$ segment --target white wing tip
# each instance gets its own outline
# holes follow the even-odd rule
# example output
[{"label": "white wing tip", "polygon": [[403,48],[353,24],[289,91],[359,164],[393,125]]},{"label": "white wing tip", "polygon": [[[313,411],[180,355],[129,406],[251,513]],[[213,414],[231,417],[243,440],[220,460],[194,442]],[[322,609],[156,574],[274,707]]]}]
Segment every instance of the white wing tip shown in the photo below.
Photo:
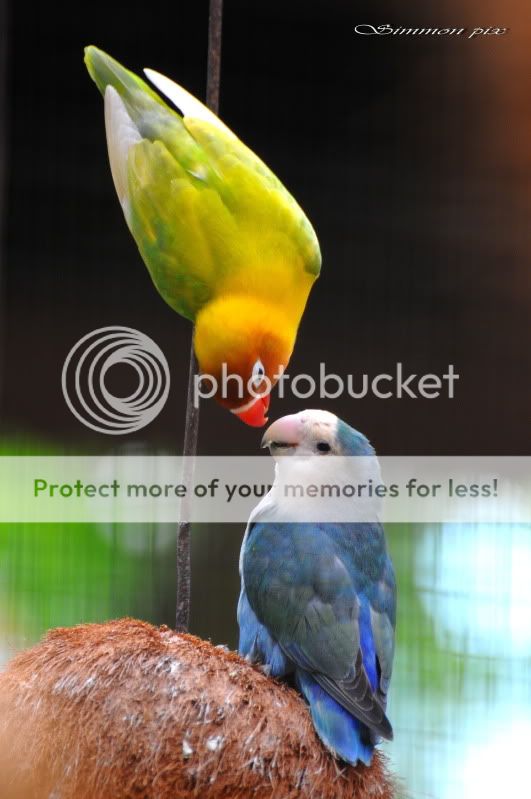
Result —
[{"label": "white wing tip", "polygon": [[150,81],[165,97],[169,99],[182,114],[185,117],[200,119],[209,123],[231,136],[235,135],[217,116],[200,101],[184,88],[170,79],[155,70],[149,68],[145,68],[144,73]]},{"label": "white wing tip", "polygon": [[122,99],[114,87],[108,84],[105,89],[104,101],[106,134],[109,159],[114,185],[128,225],[130,224],[128,193],[127,160],[130,147],[142,140],[140,133],[130,116]]}]

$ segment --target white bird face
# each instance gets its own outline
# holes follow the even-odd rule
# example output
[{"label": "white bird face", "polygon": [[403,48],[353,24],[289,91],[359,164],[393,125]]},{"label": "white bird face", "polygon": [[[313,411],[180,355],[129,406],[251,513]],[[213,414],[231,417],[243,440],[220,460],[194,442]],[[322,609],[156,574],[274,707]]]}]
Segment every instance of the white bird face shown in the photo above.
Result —
[{"label": "white bird face", "polygon": [[[261,445],[268,448],[275,461],[275,477],[272,490],[257,508],[257,513],[279,522],[348,522],[377,520],[381,501],[379,497],[363,497],[353,500],[354,494],[351,489],[357,486],[381,483],[380,467],[373,448],[365,436],[331,413],[320,410],[306,410],[286,416],[276,421],[267,429]],[[343,487],[349,489],[343,494]]]},{"label": "white bird face", "polygon": [[271,454],[275,459],[289,455],[305,456],[314,455],[320,456],[333,455],[341,455],[342,451],[337,440],[338,417],[329,412],[320,410],[305,410],[296,414],[288,415],[274,422],[266,431],[262,440],[262,447],[268,447]]}]

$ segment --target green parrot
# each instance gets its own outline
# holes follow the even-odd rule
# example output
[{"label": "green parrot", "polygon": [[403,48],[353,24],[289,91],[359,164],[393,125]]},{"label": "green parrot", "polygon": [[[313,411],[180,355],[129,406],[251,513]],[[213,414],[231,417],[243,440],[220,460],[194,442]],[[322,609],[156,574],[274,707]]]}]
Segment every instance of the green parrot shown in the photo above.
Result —
[{"label": "green parrot", "polygon": [[[245,422],[258,427],[266,423],[270,391],[288,365],[309,292],[320,271],[321,255],[315,232],[298,204],[263,162],[232,133],[212,112],[184,89],[154,70],[144,70],[148,78],[175,108],[167,104],[145,82],[92,45],[85,50],[85,65],[105,99],[105,123],[111,172],[124,216],[154,283],[167,304],[195,324],[194,345],[201,372],[214,380],[216,399]],[[223,379],[235,374],[240,381]]]}]

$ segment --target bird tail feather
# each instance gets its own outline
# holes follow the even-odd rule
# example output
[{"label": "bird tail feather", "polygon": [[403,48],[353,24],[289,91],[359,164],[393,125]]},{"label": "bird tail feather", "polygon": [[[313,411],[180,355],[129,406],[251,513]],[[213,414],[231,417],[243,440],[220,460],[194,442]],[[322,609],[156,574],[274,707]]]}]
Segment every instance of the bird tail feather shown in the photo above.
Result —
[{"label": "bird tail feather", "polygon": [[89,73],[102,95],[105,95],[106,86],[110,85],[117,91],[127,105],[130,112],[146,110],[156,102],[158,107],[167,108],[159,96],[139,77],[124,67],[105,52],[94,46],[90,45],[85,48],[85,63]]},{"label": "bird tail feather", "polygon": [[309,704],[313,722],[319,736],[323,742],[334,754],[352,765],[362,762],[367,766],[371,764],[374,747],[369,729],[346,710],[328,694],[324,690],[308,672],[298,669],[296,673],[297,684]]}]

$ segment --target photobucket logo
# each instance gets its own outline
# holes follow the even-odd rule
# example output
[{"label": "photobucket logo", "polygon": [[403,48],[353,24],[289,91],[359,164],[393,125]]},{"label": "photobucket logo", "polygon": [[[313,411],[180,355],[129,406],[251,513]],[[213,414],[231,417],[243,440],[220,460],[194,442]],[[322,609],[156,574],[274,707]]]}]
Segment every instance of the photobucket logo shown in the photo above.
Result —
[{"label": "photobucket logo", "polygon": [[196,376],[194,387],[194,402],[197,408],[200,399],[206,399],[217,395],[225,398],[236,395],[239,399],[250,396],[255,398],[270,392],[273,384],[277,382],[278,396],[283,399],[288,391],[297,399],[306,400],[310,398],[335,399],[345,394],[354,400],[372,396],[378,399],[411,398],[433,399],[442,396],[454,399],[455,391],[455,383],[460,377],[453,364],[449,364],[445,373],[441,375],[433,373],[418,374],[407,372],[401,362],[396,363],[392,372],[381,373],[371,376],[365,373],[356,375],[350,374],[344,376],[327,372],[325,362],[320,362],[319,367],[319,375],[317,379],[311,375],[303,373],[293,376],[285,372],[273,375],[271,379],[266,376],[252,376],[246,381],[238,374],[228,372],[227,364],[223,364],[220,379],[208,374]]},{"label": "photobucket logo", "polygon": [[[61,379],[63,395],[68,406],[77,419],[92,430],[110,435],[122,435],[138,431],[147,425],[159,414],[167,400],[170,386],[170,376],[167,360],[158,345],[145,334],[132,328],[121,326],[109,326],[94,330],[80,339],[69,352],[63,366]],[[106,386],[106,379],[112,367],[120,364],[130,366],[136,372],[137,384],[133,392],[125,397],[115,396]]]}]

